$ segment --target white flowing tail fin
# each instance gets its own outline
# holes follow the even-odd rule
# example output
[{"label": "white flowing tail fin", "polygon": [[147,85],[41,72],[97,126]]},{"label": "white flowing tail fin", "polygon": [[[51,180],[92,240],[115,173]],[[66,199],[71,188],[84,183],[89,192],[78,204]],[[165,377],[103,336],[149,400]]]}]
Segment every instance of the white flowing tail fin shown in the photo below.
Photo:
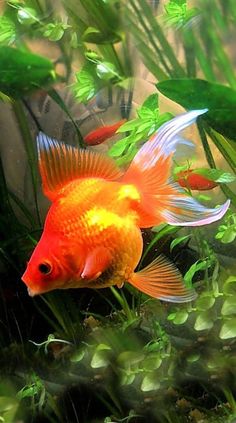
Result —
[{"label": "white flowing tail fin", "polygon": [[161,126],[156,134],[148,141],[144,144],[134,158],[126,172],[122,178],[122,182],[129,184],[135,185],[140,194],[140,201],[135,204],[135,209],[138,213],[139,217],[139,226],[143,228],[153,226],[165,222],[172,225],[189,226],[198,226],[207,224],[216,221],[222,217],[228,209],[230,202],[229,200],[222,205],[215,208],[207,208],[191,197],[187,195],[183,189],[171,179],[172,158],[179,143],[185,143],[185,141],[180,135],[181,131],[196,121],[197,117],[206,112],[207,109],[191,111],[178,116]]}]

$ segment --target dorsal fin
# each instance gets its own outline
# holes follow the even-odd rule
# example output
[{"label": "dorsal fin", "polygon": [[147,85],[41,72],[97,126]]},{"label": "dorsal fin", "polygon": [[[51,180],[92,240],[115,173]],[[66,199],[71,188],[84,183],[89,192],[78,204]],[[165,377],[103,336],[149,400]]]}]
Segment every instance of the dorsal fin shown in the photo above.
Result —
[{"label": "dorsal fin", "polygon": [[56,198],[60,190],[63,188],[70,182],[77,179],[90,177],[106,179],[107,180],[117,180],[122,174],[120,170],[112,159],[99,153],[89,150],[79,149],[55,140],[40,132],[37,138],[37,146],[38,150],[40,174],[41,174],[44,194],[52,201]]}]

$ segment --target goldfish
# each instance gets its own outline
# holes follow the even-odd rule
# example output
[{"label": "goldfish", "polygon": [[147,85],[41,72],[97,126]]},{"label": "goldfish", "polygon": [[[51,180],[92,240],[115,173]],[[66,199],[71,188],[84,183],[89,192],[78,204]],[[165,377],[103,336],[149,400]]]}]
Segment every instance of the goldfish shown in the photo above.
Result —
[{"label": "goldfish", "polygon": [[143,241],[140,228],[146,228],[165,222],[172,225],[183,226],[196,226],[208,224],[222,218],[229,206],[229,199],[222,205],[215,208],[207,208],[191,197],[177,184],[171,178],[172,158],[178,144],[184,140],[178,135],[182,130],[194,122],[206,109],[192,111],[179,115],[160,127],[157,134],[141,147],[126,170],[121,170],[111,158],[91,150],[79,149],[50,138],[43,133],[39,133],[37,140],[39,163],[43,191],[52,203],[47,214],[42,235],[28,263],[22,279],[28,288],[29,295],[33,296],[57,289],[80,288],[102,288],[114,285],[120,288],[127,282],[142,292],[152,297],[171,302],[185,302],[193,300],[196,296],[195,289],[186,287],[181,274],[174,264],[161,255],[156,258],[146,267],[137,271],[136,269],[142,255]]},{"label": "goldfish", "polygon": [[121,125],[122,126],[126,121],[126,119],[124,119],[119,121],[112,125],[110,125],[99,127],[93,131],[92,131],[84,137],[84,140],[86,144],[92,146],[100,144],[114,136]]},{"label": "goldfish", "polygon": [[214,188],[219,185],[214,181],[209,179],[202,175],[197,173],[194,169],[187,169],[187,170],[179,172],[177,175],[177,182],[183,187],[185,187],[192,190],[200,190],[198,191],[210,190]]}]

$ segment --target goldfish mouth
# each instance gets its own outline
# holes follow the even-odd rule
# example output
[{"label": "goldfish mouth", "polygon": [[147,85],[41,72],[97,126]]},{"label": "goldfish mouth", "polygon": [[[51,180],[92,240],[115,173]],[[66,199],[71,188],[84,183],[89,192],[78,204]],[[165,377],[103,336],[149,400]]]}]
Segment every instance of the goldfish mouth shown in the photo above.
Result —
[{"label": "goldfish mouth", "polygon": [[35,297],[33,296],[37,295],[37,292],[33,291],[32,289],[28,287],[27,289],[28,293],[28,295],[31,297]]},{"label": "goldfish mouth", "polygon": [[31,288],[30,286],[32,282],[30,282],[30,281],[26,272],[25,272],[22,277],[23,278],[21,278],[23,282],[26,286],[27,287],[28,295],[31,297],[33,297],[40,294],[41,292],[42,291],[37,291],[37,288],[36,290]]}]

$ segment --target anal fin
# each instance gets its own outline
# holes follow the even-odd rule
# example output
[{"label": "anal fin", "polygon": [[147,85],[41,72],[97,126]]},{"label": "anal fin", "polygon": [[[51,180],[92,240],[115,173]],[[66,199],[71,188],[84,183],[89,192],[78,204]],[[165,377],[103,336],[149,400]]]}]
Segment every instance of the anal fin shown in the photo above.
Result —
[{"label": "anal fin", "polygon": [[139,290],[152,297],[171,302],[179,303],[191,301],[195,299],[197,295],[194,289],[189,289],[184,285],[183,278],[181,274],[174,264],[164,257],[161,255],[139,272],[133,274],[129,280],[129,282]]},{"label": "anal fin", "polygon": [[94,280],[98,278],[101,274],[109,265],[112,259],[111,254],[107,248],[102,246],[95,248],[94,250],[90,252],[86,260],[84,268],[81,274],[82,279]]}]

